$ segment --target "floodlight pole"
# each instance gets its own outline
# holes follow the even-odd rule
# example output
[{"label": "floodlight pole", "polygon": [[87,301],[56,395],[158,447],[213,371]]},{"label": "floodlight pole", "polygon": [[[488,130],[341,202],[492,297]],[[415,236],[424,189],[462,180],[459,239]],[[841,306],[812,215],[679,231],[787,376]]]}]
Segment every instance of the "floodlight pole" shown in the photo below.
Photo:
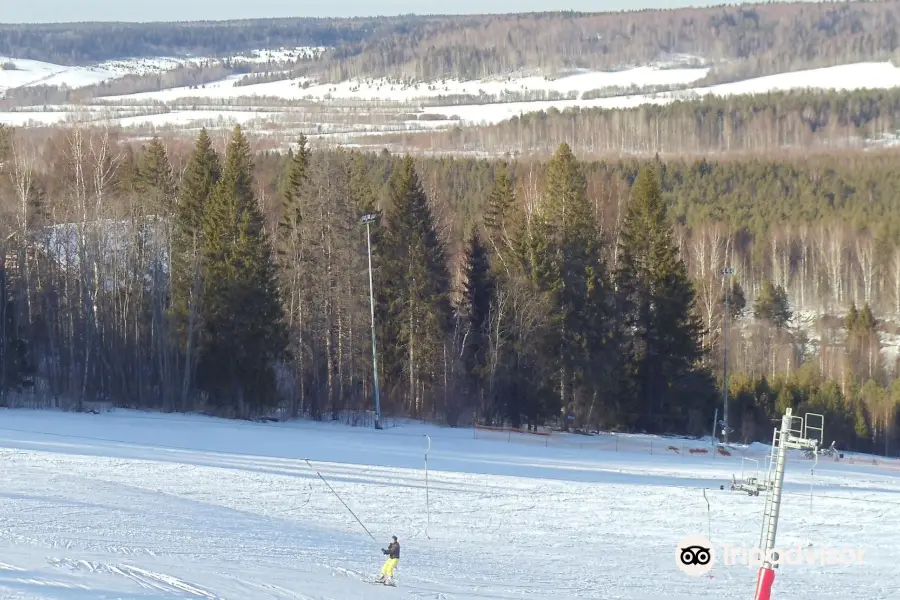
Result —
[{"label": "floodlight pole", "polygon": [[728,301],[731,289],[728,284],[730,283],[730,276],[734,274],[734,269],[730,267],[722,268],[722,273],[726,278],[726,286],[724,298],[723,331],[723,360],[724,366],[723,383],[724,393],[723,430],[723,443],[727,445],[728,439],[728,369],[727,352],[728,348],[727,327],[729,316]]},{"label": "floodlight pole", "polygon": [[380,398],[377,359],[374,307],[374,299],[371,248],[370,224],[377,219],[377,214],[369,213],[362,216],[361,221],[366,224],[367,240],[368,266],[370,289],[371,334],[372,342],[373,368],[374,391],[375,401],[375,421],[374,425],[375,429],[382,429],[381,421]]}]

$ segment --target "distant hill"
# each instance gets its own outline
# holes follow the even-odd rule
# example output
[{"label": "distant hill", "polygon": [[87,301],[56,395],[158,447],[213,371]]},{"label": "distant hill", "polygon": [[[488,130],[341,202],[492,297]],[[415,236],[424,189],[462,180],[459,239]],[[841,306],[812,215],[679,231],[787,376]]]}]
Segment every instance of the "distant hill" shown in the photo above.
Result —
[{"label": "distant hill", "polygon": [[817,3],[784,3],[608,13],[581,13],[567,12],[465,16],[415,16],[344,19],[273,19],[136,24],[115,23],[0,25],[0,55],[72,65],[133,57],[162,56],[219,56],[272,47],[324,46],[333,49],[321,59],[300,61],[292,69],[292,75],[317,74],[332,82],[367,76],[410,77],[421,81],[452,77],[472,79],[526,70],[550,73],[573,68],[612,69],[656,62],[695,62],[715,64],[709,80],[719,82],[799,69],[863,61],[900,59],[900,0],[871,2]]}]

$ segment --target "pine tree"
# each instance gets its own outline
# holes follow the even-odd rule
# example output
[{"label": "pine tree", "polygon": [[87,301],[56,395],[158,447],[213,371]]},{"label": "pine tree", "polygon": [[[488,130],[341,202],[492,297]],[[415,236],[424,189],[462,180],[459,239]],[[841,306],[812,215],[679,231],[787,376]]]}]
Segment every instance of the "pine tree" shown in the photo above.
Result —
[{"label": "pine tree", "polygon": [[694,306],[695,292],[672,235],[655,170],[647,168],[640,172],[633,186],[620,237],[615,275],[620,333],[625,344],[624,359],[621,370],[624,396],[628,401],[624,412],[644,414],[634,425],[651,430],[659,430],[669,427],[684,427],[700,418],[705,419],[705,413],[716,396],[709,373],[698,365],[702,356],[702,325]]},{"label": "pine tree", "polygon": [[203,215],[202,264],[204,279],[202,299],[204,331],[198,373],[201,384],[220,404],[234,408],[239,416],[248,416],[273,404],[275,388],[273,365],[285,356],[287,338],[278,291],[276,267],[265,231],[263,219],[253,192],[253,166],[249,145],[240,127],[235,127],[228,147],[221,177],[208,202]]},{"label": "pine tree", "polygon": [[792,314],[789,307],[787,294],[783,287],[774,285],[771,281],[765,280],[762,285],[760,293],[754,305],[754,316],[758,319],[766,321],[779,330],[783,329],[792,319]]}]

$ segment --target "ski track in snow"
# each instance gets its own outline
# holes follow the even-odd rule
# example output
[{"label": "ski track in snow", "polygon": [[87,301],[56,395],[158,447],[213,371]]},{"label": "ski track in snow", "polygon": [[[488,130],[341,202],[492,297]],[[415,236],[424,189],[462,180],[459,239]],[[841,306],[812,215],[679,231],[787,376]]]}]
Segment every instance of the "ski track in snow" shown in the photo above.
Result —
[{"label": "ski track in snow", "polygon": [[[473,432],[412,424],[378,432],[319,423],[255,424],[186,416],[155,416],[127,411],[96,415],[0,410],[0,596],[3,600],[202,599],[257,599],[338,600],[396,598],[420,600],[605,599],[744,599],[752,596],[757,572],[744,566],[715,565],[711,578],[690,578],[675,568],[673,547],[687,534],[710,535],[715,544],[757,544],[764,499],[728,490],[732,474],[741,476],[741,456],[763,459],[764,446],[737,447],[735,457],[686,456],[661,449],[705,446],[703,442],[654,438],[654,455],[647,451],[648,437],[622,435],[611,452],[609,436],[552,436],[553,443],[510,442],[505,435],[473,440]],[[815,547],[859,547],[867,549],[863,566],[785,566],[777,572],[773,596],[805,600],[899,600],[900,470],[823,459],[811,475],[810,462],[795,456],[788,462],[778,546],[813,543]],[[380,550],[395,533],[402,546],[396,589],[371,584],[383,561]],[[374,541],[321,480],[317,470],[374,535]],[[424,478],[425,433],[433,438],[428,460],[428,512]]]}]

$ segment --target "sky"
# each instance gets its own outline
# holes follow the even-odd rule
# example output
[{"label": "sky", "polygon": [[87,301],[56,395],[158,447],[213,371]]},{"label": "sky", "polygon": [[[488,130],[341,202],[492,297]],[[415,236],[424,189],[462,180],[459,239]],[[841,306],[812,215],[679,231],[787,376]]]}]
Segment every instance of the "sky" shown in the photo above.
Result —
[{"label": "sky", "polygon": [[121,0],[0,0],[0,4],[5,5],[0,13],[0,23],[15,23],[99,21],[169,21],[210,20],[275,17],[335,17],[437,13],[450,14],[524,12],[552,10],[569,10],[599,12],[629,9],[670,8],[716,4],[742,4],[742,0],[562,0],[465,0],[456,0],[451,3],[435,0],[331,0],[324,2],[313,0],[153,0],[148,2]]}]

